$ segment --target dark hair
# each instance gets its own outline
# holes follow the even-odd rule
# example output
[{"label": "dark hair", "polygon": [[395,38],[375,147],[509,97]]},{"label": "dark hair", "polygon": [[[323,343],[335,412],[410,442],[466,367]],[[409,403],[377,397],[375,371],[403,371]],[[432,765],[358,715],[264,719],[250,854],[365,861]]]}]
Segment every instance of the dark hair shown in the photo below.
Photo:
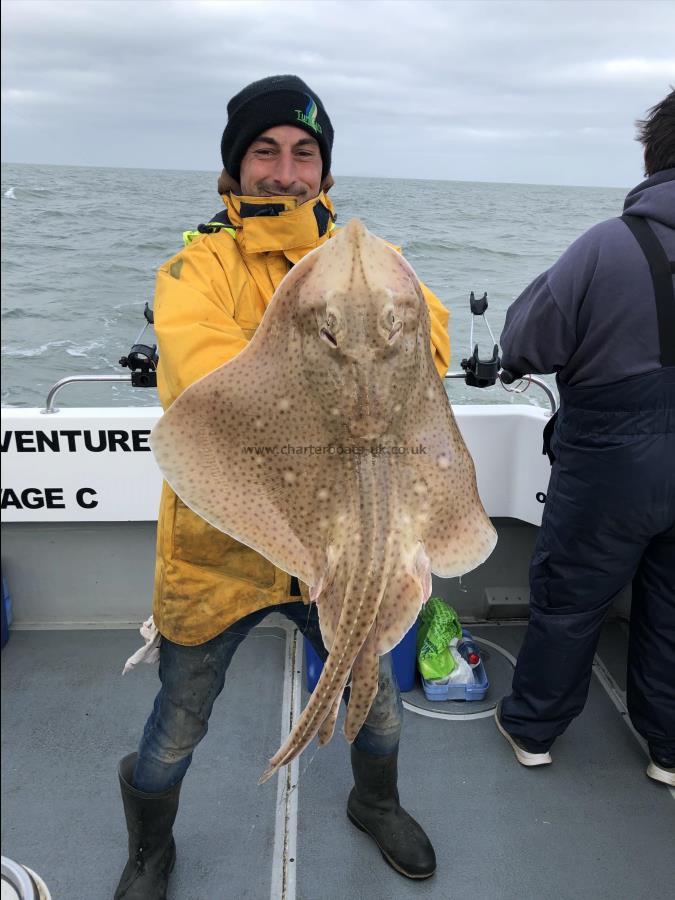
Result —
[{"label": "dark hair", "polygon": [[675,167],[675,90],[671,85],[671,91],[662,101],[649,109],[645,118],[635,121],[638,129],[637,140],[642,143],[645,149],[644,157],[645,161],[645,175],[650,176],[662,170]]}]

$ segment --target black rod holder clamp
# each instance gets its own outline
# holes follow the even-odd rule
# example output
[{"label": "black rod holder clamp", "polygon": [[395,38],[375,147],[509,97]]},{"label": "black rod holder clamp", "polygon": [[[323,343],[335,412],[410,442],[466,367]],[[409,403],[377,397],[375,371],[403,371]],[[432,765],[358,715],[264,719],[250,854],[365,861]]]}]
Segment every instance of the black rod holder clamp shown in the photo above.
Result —
[{"label": "black rod holder clamp", "polygon": [[465,383],[469,386],[483,388],[491,386],[496,383],[501,363],[499,355],[499,349],[497,344],[494,345],[492,355],[490,359],[481,359],[479,356],[478,346],[476,343],[472,356],[461,361],[461,366],[465,373]]},{"label": "black rod holder clamp", "polygon": [[485,314],[488,307],[487,291],[480,298],[476,298],[474,291],[470,291],[469,301],[472,318],[470,344],[473,344],[473,327],[474,317],[483,317],[491,337],[494,343],[492,355],[489,359],[481,359],[479,355],[478,344],[474,345],[473,352],[470,357],[461,361],[461,366],[465,373],[465,383],[469,386],[483,388],[494,385],[498,377],[501,363],[498,344],[496,343]]},{"label": "black rod holder clamp", "polygon": [[488,307],[487,292],[485,292],[481,298],[477,299],[476,300],[475,293],[471,290],[469,301],[472,315],[477,316],[485,315],[484,314]]},{"label": "black rod holder clamp", "polygon": [[154,324],[154,314],[147,301],[144,310],[144,316],[146,323],[141,330],[127,355],[123,356],[119,361],[120,366],[131,369],[131,381],[133,387],[156,387],[157,383],[156,369],[159,358],[156,344],[149,345],[140,342],[148,326]]}]

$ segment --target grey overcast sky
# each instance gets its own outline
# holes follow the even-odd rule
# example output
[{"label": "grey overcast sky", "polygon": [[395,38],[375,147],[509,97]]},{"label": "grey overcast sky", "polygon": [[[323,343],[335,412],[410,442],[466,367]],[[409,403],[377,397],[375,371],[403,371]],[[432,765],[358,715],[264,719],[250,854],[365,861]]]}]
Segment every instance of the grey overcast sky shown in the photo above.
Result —
[{"label": "grey overcast sky", "polygon": [[336,129],[333,174],[626,187],[642,179],[641,149],[634,139],[634,120],[675,86],[675,2],[671,0],[551,0],[466,2],[415,0],[273,0],[2,0],[2,158],[7,162],[208,170],[220,169],[219,144],[229,98],[248,82],[270,74],[297,73],[321,96]]}]

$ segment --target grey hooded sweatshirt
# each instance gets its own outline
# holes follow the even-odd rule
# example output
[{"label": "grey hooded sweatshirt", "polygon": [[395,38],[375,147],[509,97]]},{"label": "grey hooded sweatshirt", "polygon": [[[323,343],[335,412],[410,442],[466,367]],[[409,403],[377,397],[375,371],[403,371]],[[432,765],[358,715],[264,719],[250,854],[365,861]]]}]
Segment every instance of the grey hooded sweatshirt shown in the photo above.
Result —
[{"label": "grey hooded sweatshirt", "polygon": [[[555,373],[563,384],[588,386],[610,384],[632,376],[646,374],[661,368],[655,296],[648,263],[633,234],[618,217],[594,226],[574,242],[551,268],[534,280],[509,308],[501,338],[503,367],[515,373]],[[675,167],[657,173],[633,189],[627,196],[623,213],[647,218],[670,260],[675,260]]]}]

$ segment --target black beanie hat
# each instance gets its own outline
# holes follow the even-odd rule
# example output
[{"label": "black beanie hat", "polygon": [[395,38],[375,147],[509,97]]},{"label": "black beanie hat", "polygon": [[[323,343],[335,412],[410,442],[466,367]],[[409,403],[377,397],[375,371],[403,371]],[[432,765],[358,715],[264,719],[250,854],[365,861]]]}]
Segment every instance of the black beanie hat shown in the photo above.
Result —
[{"label": "black beanie hat", "polygon": [[269,76],[248,85],[230,100],[227,106],[228,120],[221,141],[221,154],[224,166],[230,176],[239,182],[241,161],[251,143],[267,129],[280,125],[293,125],[306,131],[318,141],[323,163],[322,179],[330,172],[331,154],[334,134],[332,125],[320,99],[299,77],[292,75]]}]

